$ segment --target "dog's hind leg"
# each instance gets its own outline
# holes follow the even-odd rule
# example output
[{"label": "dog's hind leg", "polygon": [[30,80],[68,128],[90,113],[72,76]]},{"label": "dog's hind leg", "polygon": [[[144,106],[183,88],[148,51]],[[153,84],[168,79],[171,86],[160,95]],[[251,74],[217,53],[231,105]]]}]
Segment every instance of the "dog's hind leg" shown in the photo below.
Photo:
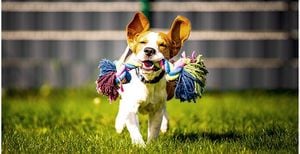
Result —
[{"label": "dog's hind leg", "polygon": [[162,121],[160,129],[162,133],[166,133],[168,129],[168,118],[166,108],[163,109],[163,114]]},{"label": "dog's hind leg", "polygon": [[155,112],[156,113],[151,113],[149,114],[148,129],[148,138],[147,142],[149,143],[152,140],[158,137],[160,130],[163,117],[163,109],[161,109]]}]

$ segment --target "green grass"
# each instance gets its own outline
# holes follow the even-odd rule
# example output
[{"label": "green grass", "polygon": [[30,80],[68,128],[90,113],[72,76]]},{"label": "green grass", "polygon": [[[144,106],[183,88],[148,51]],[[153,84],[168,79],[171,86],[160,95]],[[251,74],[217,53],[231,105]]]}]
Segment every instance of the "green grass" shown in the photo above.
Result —
[{"label": "green grass", "polygon": [[[11,91],[3,90],[2,105],[2,153],[89,153],[93,152],[98,153],[222,153],[262,153],[298,153],[298,100],[297,93],[292,91],[255,91],[233,92],[208,92],[196,103],[181,103],[175,100],[168,102],[167,109],[169,114],[170,126],[168,133],[164,134],[160,134],[159,139],[144,148],[139,148],[132,145],[127,129],[120,135],[115,132],[114,127],[114,120],[117,113],[118,106],[118,102],[110,104],[106,99],[97,95],[93,89],[84,89],[54,90],[45,87],[36,91]],[[145,139],[147,126],[146,116],[141,115],[141,130]],[[98,104],[96,104],[98,98]]]}]

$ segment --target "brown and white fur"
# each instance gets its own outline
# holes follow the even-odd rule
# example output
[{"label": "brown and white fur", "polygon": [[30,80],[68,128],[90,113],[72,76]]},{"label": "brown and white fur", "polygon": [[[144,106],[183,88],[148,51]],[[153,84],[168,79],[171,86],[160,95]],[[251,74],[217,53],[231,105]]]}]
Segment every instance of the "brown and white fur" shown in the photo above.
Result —
[{"label": "brown and white fur", "polygon": [[[123,85],[124,91],[120,92],[121,98],[119,106],[119,111],[115,123],[116,132],[121,133],[124,127],[126,126],[130,134],[133,144],[144,146],[145,144],[139,129],[138,113],[147,114],[149,115],[148,126],[148,137],[147,142],[149,142],[153,139],[157,138],[161,129],[163,133],[167,131],[168,121],[166,110],[166,101],[173,96],[174,87],[172,83],[168,83],[164,77],[155,83],[145,83],[141,81],[136,72],[136,70],[131,70],[130,73],[132,77],[130,83]],[[149,20],[141,13],[139,11],[128,25],[126,30],[128,47],[121,57],[119,61],[126,63],[127,61],[134,60],[141,62],[150,61],[154,63],[164,59],[170,59],[175,56],[176,56],[184,42],[189,36],[191,28],[190,21],[186,18],[182,16],[177,16],[174,21],[168,33],[156,32],[149,31]],[[145,80],[152,80],[159,75],[163,71],[162,69],[156,70],[152,70],[150,66],[143,65],[139,70],[139,75],[144,77]]]}]

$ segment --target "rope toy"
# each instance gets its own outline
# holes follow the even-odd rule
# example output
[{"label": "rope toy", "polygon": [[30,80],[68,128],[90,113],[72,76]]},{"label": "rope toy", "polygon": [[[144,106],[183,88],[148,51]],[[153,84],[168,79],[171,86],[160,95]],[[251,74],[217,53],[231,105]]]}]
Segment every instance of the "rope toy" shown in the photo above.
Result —
[{"label": "rope toy", "polygon": [[[196,99],[201,97],[204,91],[206,76],[208,72],[203,62],[202,55],[196,56],[195,52],[192,53],[191,57],[186,56],[185,52],[183,52],[180,59],[174,63],[174,64],[163,58],[159,63],[160,67],[165,71],[165,76],[167,81],[176,81],[175,94],[175,98],[180,100],[182,102],[186,101],[191,102],[191,101],[196,102]],[[124,91],[123,87],[122,85],[130,82],[131,78],[129,71],[133,69],[136,69],[142,66],[142,64],[136,61],[131,61],[124,64],[121,64],[117,62],[113,62],[105,59],[101,60],[98,67],[100,71],[98,79],[96,81],[96,89],[98,93],[103,95],[108,96],[110,101],[113,101],[117,99],[119,95],[118,90]]]}]

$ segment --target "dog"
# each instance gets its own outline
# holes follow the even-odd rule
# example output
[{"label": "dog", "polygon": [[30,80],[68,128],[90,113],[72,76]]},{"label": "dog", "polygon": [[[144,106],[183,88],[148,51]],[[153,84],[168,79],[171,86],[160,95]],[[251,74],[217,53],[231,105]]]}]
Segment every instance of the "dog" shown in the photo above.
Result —
[{"label": "dog", "polygon": [[149,115],[148,124],[148,134],[147,143],[158,137],[160,131],[164,134],[168,128],[168,118],[166,110],[166,101],[174,96],[174,83],[166,81],[164,70],[156,65],[163,59],[168,59],[168,60],[177,55],[185,40],[187,40],[190,34],[191,28],[190,21],[185,17],[181,16],[177,16],[174,20],[168,33],[158,32],[153,32],[149,30],[150,26],[148,19],[143,13],[137,12],[130,23],[126,26],[127,40],[128,47],[122,55],[119,61],[125,63],[131,60],[139,61],[143,65],[140,67],[130,71],[132,78],[130,83],[123,85],[123,91],[119,91],[121,98],[119,106],[119,110],[115,122],[115,126],[117,133],[121,133],[126,126],[129,132],[133,144],[138,145],[145,146],[145,143],[139,129],[138,113],[147,114]]}]

